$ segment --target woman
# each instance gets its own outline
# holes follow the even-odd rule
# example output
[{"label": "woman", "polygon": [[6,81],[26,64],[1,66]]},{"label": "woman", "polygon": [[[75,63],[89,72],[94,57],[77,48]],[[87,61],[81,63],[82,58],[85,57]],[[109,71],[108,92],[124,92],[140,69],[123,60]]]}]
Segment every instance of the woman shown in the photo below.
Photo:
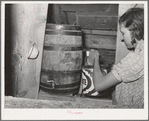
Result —
[{"label": "woman", "polygon": [[129,107],[142,108],[144,107],[144,9],[140,8],[131,8],[125,13],[120,17],[119,22],[120,26],[120,30],[122,34],[122,40],[125,44],[128,50],[130,50],[130,53],[117,64],[113,66],[111,72],[106,75],[103,75],[100,69],[99,56],[99,55],[98,51],[94,50],[92,50],[90,55],[92,55],[93,56],[89,58],[94,58],[94,69],[93,80],[94,86],[97,91],[102,91],[107,89],[115,85],[116,85],[115,94],[115,100],[117,101],[114,103],[120,106],[125,106]]}]

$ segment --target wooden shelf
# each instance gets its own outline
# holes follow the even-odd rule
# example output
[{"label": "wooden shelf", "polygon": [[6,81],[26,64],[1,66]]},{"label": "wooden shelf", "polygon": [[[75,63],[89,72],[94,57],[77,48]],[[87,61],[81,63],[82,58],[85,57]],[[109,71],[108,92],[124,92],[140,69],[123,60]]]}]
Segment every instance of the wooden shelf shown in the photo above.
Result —
[{"label": "wooden shelf", "polygon": [[81,29],[83,34],[88,34],[101,35],[110,35],[117,36],[117,31],[115,30],[96,30],[92,29],[94,30],[88,29]]}]

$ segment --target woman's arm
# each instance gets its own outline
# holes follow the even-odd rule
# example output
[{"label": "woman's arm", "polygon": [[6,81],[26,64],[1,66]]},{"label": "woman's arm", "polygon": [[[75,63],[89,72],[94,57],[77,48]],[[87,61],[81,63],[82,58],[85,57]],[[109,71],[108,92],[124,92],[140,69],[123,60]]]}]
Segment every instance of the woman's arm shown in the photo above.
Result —
[{"label": "woman's arm", "polygon": [[104,76],[103,75],[100,69],[99,60],[99,56],[96,56],[94,62],[94,71],[93,78],[94,86],[97,91],[103,91],[109,88],[110,87],[111,87],[121,82],[118,80],[117,79],[112,73],[113,72],[111,72]]}]

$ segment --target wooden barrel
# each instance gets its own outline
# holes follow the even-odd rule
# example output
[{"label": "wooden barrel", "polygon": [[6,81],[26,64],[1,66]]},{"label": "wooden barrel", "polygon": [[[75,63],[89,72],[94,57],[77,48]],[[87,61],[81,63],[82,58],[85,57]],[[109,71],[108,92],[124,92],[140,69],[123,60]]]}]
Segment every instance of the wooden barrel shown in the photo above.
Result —
[{"label": "wooden barrel", "polygon": [[46,28],[45,34],[45,38],[43,52],[42,64],[41,73],[41,77],[40,88],[43,90],[53,93],[60,93],[67,94],[69,93],[74,94],[78,92],[79,90],[81,79],[82,59],[82,37],[81,28],[80,26],[66,25],[60,25],[47,23]]}]

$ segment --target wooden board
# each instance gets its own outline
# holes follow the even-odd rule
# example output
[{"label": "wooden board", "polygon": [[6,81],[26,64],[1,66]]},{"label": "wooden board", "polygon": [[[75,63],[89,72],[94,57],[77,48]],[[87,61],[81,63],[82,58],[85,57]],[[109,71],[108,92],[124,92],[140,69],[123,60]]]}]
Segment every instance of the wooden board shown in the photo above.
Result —
[{"label": "wooden board", "polygon": [[76,17],[77,25],[78,25],[82,26],[80,27],[84,29],[85,28],[89,29],[93,29],[108,30],[117,30],[117,15],[113,16],[115,15],[105,15],[89,14],[77,14]]},{"label": "wooden board", "polygon": [[88,29],[81,29],[83,34],[87,34],[100,35],[112,35],[117,36],[117,31],[113,31],[103,30],[96,30],[92,29],[94,30]]},{"label": "wooden board", "polygon": [[98,14],[105,13],[110,13],[114,15],[117,15],[118,11],[118,4],[61,4],[61,9],[64,11],[69,12],[84,13],[100,13]]},{"label": "wooden board", "polygon": [[[12,4],[10,7],[11,12],[9,15],[11,16],[10,21],[11,19],[10,31],[12,32],[10,36],[11,36],[10,40],[12,44],[10,45],[11,53],[11,75],[11,79],[8,81],[13,81],[14,85],[13,95],[18,97],[33,98],[37,98],[39,86],[40,78],[41,63],[43,46],[45,29],[46,22],[47,16],[47,10],[48,4]],[[39,51],[39,55],[37,59],[33,60],[28,59],[29,50],[34,43],[36,44]]]},{"label": "wooden board", "polygon": [[114,16],[118,14],[118,4],[49,4],[48,15],[48,22],[50,23],[65,24],[69,24],[73,25],[75,23],[76,19],[76,14],[81,14],[79,13],[85,14],[89,13],[90,14],[105,15],[109,16],[107,15],[112,15]]},{"label": "wooden board", "polygon": [[98,35],[88,34],[84,34],[83,39],[85,49],[86,48],[92,48],[103,49],[107,49],[116,50],[116,36],[113,36],[109,35],[111,36],[107,35]]}]

